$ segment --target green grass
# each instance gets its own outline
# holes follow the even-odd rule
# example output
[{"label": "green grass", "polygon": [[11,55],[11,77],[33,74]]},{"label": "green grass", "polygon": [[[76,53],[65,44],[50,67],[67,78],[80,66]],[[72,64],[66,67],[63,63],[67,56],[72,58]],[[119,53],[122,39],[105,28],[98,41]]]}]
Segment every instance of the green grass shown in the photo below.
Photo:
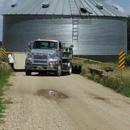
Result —
[{"label": "green grass", "polygon": [[[110,62],[100,62],[96,61],[83,58],[82,58],[78,60],[78,58],[74,58],[76,59],[73,59],[73,63],[79,65],[79,63],[82,67],[81,75],[87,77],[89,79],[101,84],[106,87],[108,87],[121,94],[125,96],[130,97],[130,79],[129,81],[130,73],[130,67],[128,66],[126,67],[121,71],[118,66],[118,63]],[[92,68],[103,71],[103,76],[100,76],[96,74],[91,74],[89,70],[89,68]],[[105,67],[109,67],[113,68],[114,71],[110,72],[106,72],[104,69]]]},{"label": "green grass", "polygon": [[12,101],[8,100],[6,100],[4,101],[3,97],[2,99],[4,92],[5,90],[6,92],[6,88],[9,86],[11,86],[10,82],[9,84],[8,82],[9,78],[13,71],[12,70],[9,65],[5,62],[1,63],[0,64],[0,118],[4,117],[3,116],[3,114],[5,107],[5,103],[8,103]]},{"label": "green grass", "polygon": [[[6,75],[0,74],[0,97],[4,96],[3,95],[4,89],[5,84],[6,85],[8,81],[9,75],[8,76]],[[0,100],[0,118],[2,117],[3,109],[4,111],[5,107],[3,103],[3,99],[1,97]]]}]

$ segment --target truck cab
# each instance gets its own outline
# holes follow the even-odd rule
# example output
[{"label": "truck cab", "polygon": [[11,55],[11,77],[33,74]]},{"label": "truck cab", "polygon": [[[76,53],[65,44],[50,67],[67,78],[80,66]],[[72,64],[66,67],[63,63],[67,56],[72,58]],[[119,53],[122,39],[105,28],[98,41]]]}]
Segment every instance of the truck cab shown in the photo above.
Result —
[{"label": "truck cab", "polygon": [[[28,53],[28,54],[25,60],[25,71],[26,75],[31,75],[31,72],[38,72],[40,74],[48,72],[53,72],[58,76],[62,75],[60,74],[62,73],[66,73],[71,74],[72,68],[72,64],[71,62],[72,56],[68,57],[70,53],[72,55],[72,47],[69,47],[69,51],[70,49],[71,51],[68,55],[65,54],[67,54],[66,50],[68,49],[65,46],[65,44],[58,40],[42,39],[36,39],[36,40],[29,42],[29,43],[26,49],[25,49]],[[66,57],[64,56],[66,55]]]}]

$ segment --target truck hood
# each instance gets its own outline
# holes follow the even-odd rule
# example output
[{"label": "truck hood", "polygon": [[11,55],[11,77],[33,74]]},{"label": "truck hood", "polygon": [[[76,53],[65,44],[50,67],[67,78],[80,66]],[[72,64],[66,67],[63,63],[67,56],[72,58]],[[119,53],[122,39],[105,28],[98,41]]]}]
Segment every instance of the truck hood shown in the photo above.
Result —
[{"label": "truck hood", "polygon": [[56,50],[44,49],[33,49],[32,48],[31,53],[45,53],[52,54],[56,53]]}]

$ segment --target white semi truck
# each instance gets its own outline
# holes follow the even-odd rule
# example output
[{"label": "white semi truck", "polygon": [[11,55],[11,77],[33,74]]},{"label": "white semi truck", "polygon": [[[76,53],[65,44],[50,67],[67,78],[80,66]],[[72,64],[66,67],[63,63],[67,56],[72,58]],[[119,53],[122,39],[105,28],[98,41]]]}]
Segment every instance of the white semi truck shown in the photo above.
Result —
[{"label": "white semi truck", "polygon": [[73,49],[73,45],[69,46],[70,47],[65,47],[65,44],[58,40],[42,39],[36,39],[38,40],[31,41],[25,49],[28,53],[28,54],[25,60],[25,73],[28,77],[29,74],[30,76],[32,72],[38,72],[39,74],[43,74],[48,72],[52,72],[56,74],[55,75],[59,76],[63,73],[64,74],[68,74],[69,76],[72,72],[72,67]]}]

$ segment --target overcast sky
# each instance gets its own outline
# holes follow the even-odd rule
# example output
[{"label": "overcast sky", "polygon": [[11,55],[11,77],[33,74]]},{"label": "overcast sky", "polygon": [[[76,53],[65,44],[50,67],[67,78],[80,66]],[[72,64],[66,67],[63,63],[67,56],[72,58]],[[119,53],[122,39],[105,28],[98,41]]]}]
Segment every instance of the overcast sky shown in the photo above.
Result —
[{"label": "overcast sky", "polygon": [[[0,42],[2,39],[2,29],[3,23],[2,25],[3,18],[2,14],[7,10],[9,9],[11,4],[17,3],[20,4],[18,3],[23,2],[27,0],[0,0]],[[130,15],[130,0],[106,0],[106,2],[112,5],[113,5],[117,6],[120,11],[126,13],[124,14]]]}]

